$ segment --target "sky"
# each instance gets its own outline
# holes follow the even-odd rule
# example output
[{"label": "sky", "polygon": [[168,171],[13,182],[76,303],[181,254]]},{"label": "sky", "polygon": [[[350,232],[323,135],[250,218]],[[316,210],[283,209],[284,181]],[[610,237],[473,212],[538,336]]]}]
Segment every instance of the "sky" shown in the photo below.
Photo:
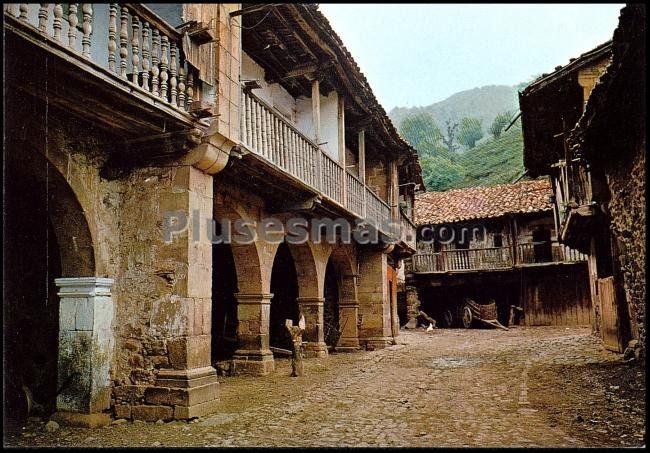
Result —
[{"label": "sky", "polygon": [[321,3],[319,7],[343,41],[368,80],[375,95],[388,112],[395,106],[406,107],[423,106],[442,100],[459,91],[489,85],[512,85],[531,80],[534,76],[552,71],[556,67],[610,39],[617,25],[619,12],[624,4],[490,4],[330,4]]}]

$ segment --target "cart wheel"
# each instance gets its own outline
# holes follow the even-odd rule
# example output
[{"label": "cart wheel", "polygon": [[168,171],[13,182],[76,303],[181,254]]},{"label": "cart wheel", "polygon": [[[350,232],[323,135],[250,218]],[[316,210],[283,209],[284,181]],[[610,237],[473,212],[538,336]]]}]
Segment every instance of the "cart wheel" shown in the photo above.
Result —
[{"label": "cart wheel", "polygon": [[465,305],[463,308],[462,313],[462,324],[464,328],[470,328],[472,323],[473,318],[471,310],[469,306]]},{"label": "cart wheel", "polygon": [[453,327],[453,321],[454,319],[451,310],[447,310],[443,313],[443,317],[445,324],[445,326],[449,328],[452,327]]}]

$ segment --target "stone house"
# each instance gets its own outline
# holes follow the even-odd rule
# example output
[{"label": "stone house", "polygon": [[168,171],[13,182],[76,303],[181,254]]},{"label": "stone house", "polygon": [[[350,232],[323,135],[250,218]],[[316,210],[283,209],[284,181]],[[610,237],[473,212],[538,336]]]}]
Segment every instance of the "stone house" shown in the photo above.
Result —
[{"label": "stone house", "polygon": [[554,197],[554,213],[558,226],[560,242],[588,254],[591,298],[595,313],[595,326],[608,350],[623,352],[630,341],[643,347],[645,339],[645,58],[645,5],[629,5],[621,10],[618,26],[611,41],[602,45],[535,81],[520,93],[520,101],[524,139],[524,162],[530,176],[548,175],[553,185]]},{"label": "stone house", "polygon": [[5,46],[5,356],[6,400],[13,404],[23,385],[60,421],[88,426],[106,424],[111,416],[154,421],[191,418],[212,412],[219,393],[214,363],[227,360],[237,373],[266,374],[275,368],[272,348],[285,346],[284,321],[305,316],[305,356],[324,356],[333,351],[380,348],[393,343],[399,327],[396,310],[397,271],[403,259],[415,252],[415,228],[411,219],[414,192],[422,183],[417,153],[400,138],[354,60],[315,4],[170,4],[8,4],[4,6]]},{"label": "stone house", "polygon": [[417,253],[408,261],[406,269],[406,306],[401,308],[413,319],[420,309],[436,320],[438,325],[445,327],[463,326],[462,306],[466,297],[484,305],[495,300],[500,324],[509,325],[512,316],[522,317],[524,325],[589,325],[591,321],[591,308],[588,285],[587,268],[584,255],[558,243],[550,199],[552,193],[550,185],[545,179],[486,187],[478,187],[437,192],[429,192],[416,195]]}]

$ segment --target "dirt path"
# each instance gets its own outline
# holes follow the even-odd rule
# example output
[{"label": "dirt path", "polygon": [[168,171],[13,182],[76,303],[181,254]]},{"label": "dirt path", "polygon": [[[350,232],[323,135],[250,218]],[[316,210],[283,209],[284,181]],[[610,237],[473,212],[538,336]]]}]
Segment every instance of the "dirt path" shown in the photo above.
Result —
[{"label": "dirt path", "polygon": [[[325,359],[310,359],[305,362],[306,377],[289,379],[290,366],[287,360],[278,361],[276,373],[266,378],[232,377],[222,379],[220,412],[190,423],[176,422],[161,424],[127,423],[94,430],[62,428],[52,433],[42,432],[42,422],[30,422],[22,434],[5,439],[5,444],[24,446],[424,446],[609,446],[644,445],[645,408],[642,404],[645,394],[643,369],[622,363],[620,357],[602,350],[587,328],[518,328],[507,331],[475,329],[402,332],[397,345],[384,350],[333,355]],[[611,377],[640,383],[612,399]],[[586,418],[604,421],[600,431],[585,429]],[[582,410],[578,402],[588,408],[580,418],[576,412]],[[622,433],[624,422],[629,429]]]}]

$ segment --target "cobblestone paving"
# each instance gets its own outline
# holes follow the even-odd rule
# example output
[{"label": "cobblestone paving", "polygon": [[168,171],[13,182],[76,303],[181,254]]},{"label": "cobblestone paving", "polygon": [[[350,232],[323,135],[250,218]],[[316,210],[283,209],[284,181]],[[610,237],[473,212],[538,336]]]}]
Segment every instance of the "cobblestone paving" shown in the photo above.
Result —
[{"label": "cobblestone paving", "polygon": [[519,327],[508,331],[476,329],[466,330],[442,329],[431,332],[417,331],[401,332],[397,345],[383,350],[332,355],[328,358],[305,360],[305,377],[289,378],[290,366],[287,360],[278,360],[276,373],[264,378],[238,377],[221,378],[219,413],[190,422],[174,422],[163,424],[125,423],[95,430],[64,428],[52,433],[43,432],[36,421],[28,426],[23,434],[6,440],[9,445],[58,446],[333,446],[574,446],[591,446],[585,438],[549,422],[544,412],[531,406],[531,388],[540,393],[548,386],[559,387],[563,383],[552,379],[531,386],[531,369],[621,362],[621,357],[602,349],[587,328]]}]

